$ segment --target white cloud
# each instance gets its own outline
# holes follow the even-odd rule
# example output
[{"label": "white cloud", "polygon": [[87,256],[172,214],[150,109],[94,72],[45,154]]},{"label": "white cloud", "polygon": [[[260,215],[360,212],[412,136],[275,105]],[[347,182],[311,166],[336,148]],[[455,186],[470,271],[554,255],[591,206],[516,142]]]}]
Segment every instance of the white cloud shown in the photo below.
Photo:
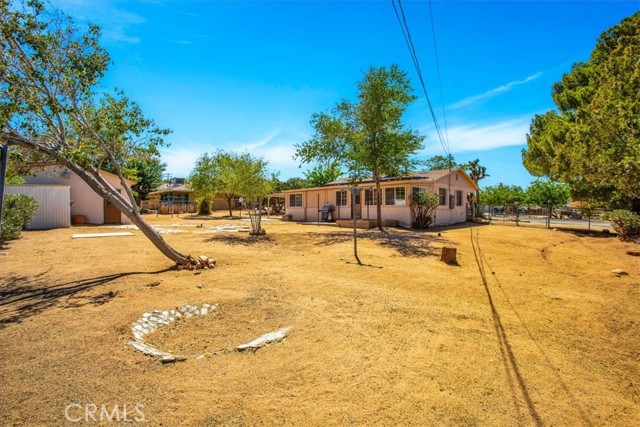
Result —
[{"label": "white cloud", "polygon": [[[522,145],[526,143],[526,135],[529,131],[529,127],[532,116],[528,115],[522,117],[512,118],[501,121],[494,122],[474,123],[465,123],[449,126],[448,131],[449,148],[452,153],[471,151],[480,151],[489,150],[502,147]],[[426,147],[421,154],[429,155],[442,154],[442,148],[438,142],[438,137],[433,127],[427,127],[420,130],[423,134],[427,134]]]},{"label": "white cloud", "polygon": [[454,103],[449,106],[450,109],[456,109],[467,106],[474,103],[488,99],[510,90],[514,87],[520,85],[525,84],[538,78],[542,76],[543,72],[538,72],[534,74],[527,77],[523,80],[513,81],[500,86],[489,90],[480,94],[471,96],[463,99]]},{"label": "white cloud", "polygon": [[288,171],[294,171],[298,166],[298,162],[292,159],[295,152],[294,144],[308,139],[308,135],[289,130],[283,131],[279,128],[274,128],[255,140],[230,142],[217,145],[205,144],[182,144],[174,142],[172,146],[161,149],[162,161],[167,162],[167,172],[177,177],[187,177],[192,170],[198,157],[205,153],[213,153],[220,148],[226,151],[247,152],[256,157],[261,157],[269,162],[268,167],[269,171],[283,171],[283,175],[289,175]]}]

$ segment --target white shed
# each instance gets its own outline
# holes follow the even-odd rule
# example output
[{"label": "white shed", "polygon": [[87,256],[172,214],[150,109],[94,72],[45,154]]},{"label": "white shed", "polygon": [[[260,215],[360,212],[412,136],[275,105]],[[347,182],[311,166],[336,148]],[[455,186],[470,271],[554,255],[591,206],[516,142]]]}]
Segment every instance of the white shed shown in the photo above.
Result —
[{"label": "white shed", "polygon": [[70,190],[70,186],[58,185],[42,185],[26,184],[24,185],[10,185],[5,187],[5,194],[23,194],[32,196],[38,201],[39,205],[38,209],[35,215],[29,223],[26,228],[30,230],[61,228],[70,228],[71,207]]}]

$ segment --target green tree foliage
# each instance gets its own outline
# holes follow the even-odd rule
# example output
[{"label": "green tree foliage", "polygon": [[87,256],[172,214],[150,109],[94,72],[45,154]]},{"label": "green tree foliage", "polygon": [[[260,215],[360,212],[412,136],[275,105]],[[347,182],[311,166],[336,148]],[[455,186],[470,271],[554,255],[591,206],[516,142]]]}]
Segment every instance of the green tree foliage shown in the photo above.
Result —
[{"label": "green tree foliage", "polygon": [[[330,114],[320,113],[312,115],[311,123],[315,131],[311,139],[301,144],[296,145],[296,157],[304,163],[316,162],[323,163],[335,162],[354,185],[366,177],[371,177],[381,195],[380,181],[385,175],[401,176],[418,163],[410,157],[421,149],[424,138],[414,131],[405,128],[402,117],[408,105],[415,99],[407,76],[395,64],[389,68],[370,68],[358,84],[358,102],[345,100],[339,103]],[[377,199],[377,225],[381,230],[381,200]]]},{"label": "green tree foliage", "polygon": [[423,166],[428,170],[443,170],[451,168],[458,166],[454,159],[453,155],[449,154],[446,156],[436,155],[424,161]]},{"label": "green tree foliage", "polygon": [[309,171],[304,172],[306,182],[306,186],[311,187],[321,186],[338,179],[341,174],[340,168],[337,162],[331,162],[326,165],[322,164],[317,165]]},{"label": "green tree foliage", "polygon": [[236,189],[237,193],[243,198],[243,203],[245,208],[249,214],[252,227],[251,235],[264,235],[265,231],[261,226],[262,214],[266,206],[265,202],[267,197],[273,190],[274,176],[269,174],[267,170],[268,162],[261,158],[254,157],[248,153],[238,154],[232,154],[235,163],[234,172],[238,185]]},{"label": "green tree foliage", "polygon": [[279,185],[276,176],[267,176],[267,162],[260,158],[254,158],[248,153],[240,153],[219,151],[213,154],[203,154],[197,161],[188,181],[188,185],[195,193],[199,201],[210,200],[217,194],[223,194],[228,203],[229,209],[229,216],[232,216],[232,201],[237,198],[243,197],[245,205],[253,209],[260,198],[264,198]]},{"label": "green tree foliage", "polygon": [[298,177],[290,178],[283,182],[278,180],[274,187],[274,192],[278,192],[286,190],[297,189],[308,187],[309,185],[306,179]]},{"label": "green tree foliage", "polygon": [[526,194],[522,187],[515,185],[510,186],[502,183],[497,184],[499,185],[486,187],[483,191],[483,199],[485,204],[492,206],[501,206],[520,205],[526,201]]},{"label": "green tree foliage", "polygon": [[220,182],[220,157],[224,153],[218,152],[211,155],[207,153],[200,156],[196,161],[194,168],[187,181],[187,186],[194,191],[198,204],[198,214],[203,215],[207,215],[211,213],[210,202],[222,186]]},{"label": "green tree foliage", "polygon": [[564,75],[561,81],[553,85],[553,97],[558,110],[539,115],[533,119],[527,139],[528,146],[523,152],[523,164],[533,174],[563,181],[569,184],[574,199],[591,199],[616,206],[626,206],[640,211],[640,96],[640,11],[602,33],[588,62],[574,64],[570,72]]},{"label": "green tree foliage", "polygon": [[499,206],[512,209],[516,216],[516,221],[518,221],[520,208],[527,200],[526,192],[520,186],[514,185],[511,186],[500,183],[498,185],[486,187],[483,191],[483,202],[489,206]]},{"label": "green tree foliage", "polygon": [[636,240],[640,239],[640,215],[627,210],[615,210],[604,215],[604,219],[605,219],[611,222],[614,229],[619,235],[621,240],[626,241]]},{"label": "green tree foliage", "polygon": [[431,192],[421,192],[413,195],[411,199],[411,206],[414,218],[413,227],[420,229],[426,229],[433,223],[433,212],[439,204],[439,195]]},{"label": "green tree foliage", "polygon": [[[37,0],[14,4],[6,0],[0,1],[0,143],[18,146],[37,153],[70,169],[89,185],[97,194],[108,200],[134,223],[164,255],[179,264],[193,263],[194,259],[175,250],[151,227],[139,215],[134,195],[126,185],[123,169],[128,161],[144,153],[155,153],[169,131],[156,126],[153,121],[145,117],[139,107],[121,92],[107,93],[99,90],[100,80],[106,71],[110,61],[109,54],[99,45],[100,29],[92,25],[85,29],[79,28],[72,19],[61,12],[46,10],[43,3]],[[107,163],[120,178],[125,194],[120,194],[99,173],[100,168]]]},{"label": "green tree foliage", "polygon": [[554,208],[564,205],[569,201],[569,188],[566,184],[545,180],[535,180],[528,188],[526,192],[526,199],[528,203],[545,207],[547,207],[548,212],[547,221],[547,227],[549,227],[552,213]]},{"label": "green tree foliage", "polygon": [[16,239],[20,236],[21,232],[33,217],[37,211],[39,205],[36,199],[31,196],[21,194],[11,195],[8,194],[4,196],[3,213],[0,234],[0,243],[7,240]]},{"label": "green tree foliage", "polygon": [[150,156],[145,158],[131,160],[126,163],[126,168],[130,171],[127,177],[136,183],[131,187],[137,195],[139,200],[145,200],[150,192],[158,188],[163,182],[163,175],[166,168],[167,164],[162,162],[158,156]]}]

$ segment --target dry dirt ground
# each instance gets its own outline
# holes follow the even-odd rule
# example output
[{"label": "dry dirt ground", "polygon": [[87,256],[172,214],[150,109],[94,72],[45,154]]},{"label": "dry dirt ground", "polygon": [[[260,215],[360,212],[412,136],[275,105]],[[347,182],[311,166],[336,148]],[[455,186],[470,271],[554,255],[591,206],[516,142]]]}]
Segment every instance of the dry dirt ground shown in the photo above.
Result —
[{"label": "dry dirt ground", "polygon": [[[91,226],[25,233],[0,251],[0,426],[95,425],[99,422],[66,421],[64,408],[75,421],[92,405],[116,408],[122,417],[125,404],[138,420],[117,425],[182,426],[306,425],[525,426],[640,426],[640,259],[625,252],[639,247],[610,237],[591,237],[568,232],[500,225],[469,226],[424,232],[390,229],[388,233],[360,231],[359,250],[366,267],[353,264],[350,230],[333,227],[266,221],[267,238],[256,240],[243,233],[212,233],[211,226],[241,223],[223,219],[149,218],[152,223],[183,232],[163,235],[176,249],[196,255],[206,254],[219,260],[216,269],[200,273],[171,270],[171,264],[136,230],[133,237],[71,239],[73,233],[127,231]],[[251,353],[233,352],[167,366],[128,347],[131,323],[148,311],[204,302],[221,304],[216,315],[181,322],[148,338],[163,349],[192,354],[228,348],[280,327],[293,327],[287,339]],[[457,246],[459,267],[439,262],[441,246]],[[630,275],[617,277],[610,271],[622,267]]]}]

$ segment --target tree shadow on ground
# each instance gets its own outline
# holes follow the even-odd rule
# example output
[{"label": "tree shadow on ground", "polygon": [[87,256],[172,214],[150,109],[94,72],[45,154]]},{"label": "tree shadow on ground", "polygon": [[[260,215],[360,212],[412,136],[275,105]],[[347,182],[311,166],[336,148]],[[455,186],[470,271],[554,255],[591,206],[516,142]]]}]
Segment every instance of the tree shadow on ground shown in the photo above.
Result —
[{"label": "tree shadow on ground", "polygon": [[613,233],[607,230],[606,229],[602,231],[590,230],[579,229],[563,228],[553,227],[562,232],[569,233],[581,238],[583,237],[606,238],[618,238],[618,233]]},{"label": "tree shadow on ground", "polygon": [[246,236],[242,235],[221,233],[207,238],[202,241],[205,243],[211,243],[218,242],[234,246],[240,245],[244,246],[248,246],[258,244],[272,243],[273,239],[268,235],[257,236],[249,235]]},{"label": "tree shadow on ground", "polygon": [[[416,257],[439,256],[438,249],[433,246],[447,241],[438,235],[393,229],[386,229],[384,233],[377,230],[358,230],[358,239],[371,241],[383,247],[393,249],[399,254],[406,257]],[[331,232],[327,233],[317,232],[306,233],[306,237],[315,241],[316,244],[326,246],[351,242],[353,238],[352,230],[342,232]]]},{"label": "tree shadow on ground", "polygon": [[90,294],[86,291],[108,284],[120,278],[132,275],[151,274],[158,274],[171,270],[173,267],[153,272],[130,272],[101,276],[93,278],[57,284],[51,284],[46,277],[48,271],[32,276],[9,275],[0,282],[0,330],[13,323],[19,323],[52,307],[76,308],[88,305],[101,305],[107,303],[118,295],[118,291],[106,291],[99,294]]}]

